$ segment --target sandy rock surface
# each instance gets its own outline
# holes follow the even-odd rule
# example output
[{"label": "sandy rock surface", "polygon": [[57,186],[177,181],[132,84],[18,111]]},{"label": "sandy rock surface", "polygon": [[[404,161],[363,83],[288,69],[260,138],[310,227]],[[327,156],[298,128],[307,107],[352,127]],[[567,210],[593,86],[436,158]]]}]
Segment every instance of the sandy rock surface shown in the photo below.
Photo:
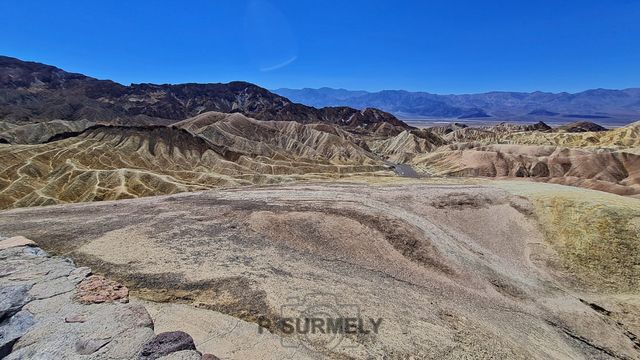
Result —
[{"label": "sandy rock surface", "polygon": [[[577,250],[592,249],[588,254],[618,253],[620,259],[633,264],[635,252],[621,253],[616,242],[603,243],[594,253],[600,228],[588,215],[597,216],[597,224],[618,223],[622,230],[608,235],[634,250],[638,243],[632,235],[639,200],[581,189],[560,209],[543,200],[533,202],[492,186],[415,185],[369,186],[362,184],[306,184],[243,188],[141,199],[5,211],[0,219],[0,232],[10,235],[26,234],[54,253],[64,253],[126,285],[134,297],[189,309],[175,310],[162,321],[162,310],[149,310],[158,324],[163,323],[163,331],[188,331],[197,345],[211,333],[234,332],[227,326],[206,330],[204,313],[225,314],[227,320],[242,319],[237,345],[254,335],[244,324],[283,317],[283,308],[303,308],[319,303],[358,308],[361,316],[384,319],[379,332],[344,337],[339,347],[301,337],[283,337],[325,357],[366,359],[373,358],[529,358],[545,359],[638,358],[637,293],[632,287],[635,277],[630,273],[609,273],[614,287],[603,287],[600,282],[581,283],[613,266],[604,256],[588,268]],[[629,204],[624,217],[610,218],[610,211],[597,212],[599,207],[577,202],[595,196]],[[554,230],[569,218],[582,229],[596,235],[591,244],[570,242],[576,237]],[[189,315],[203,330],[202,334],[174,326]],[[221,353],[200,349],[233,360],[245,358],[232,350]],[[542,193],[552,194],[557,185],[536,184]],[[557,239],[544,238],[548,228],[563,236]],[[214,342],[228,347],[233,342],[218,336]]]},{"label": "sandy rock surface", "polygon": [[[313,359],[309,355],[282,347],[280,337],[269,333],[259,334],[256,325],[223,314],[182,305],[175,307],[138,300],[128,303],[128,289],[120,284],[103,276],[92,275],[89,267],[76,267],[71,261],[58,257],[52,257],[37,247],[35,242],[23,237],[19,239],[0,237],[0,300],[0,359],[136,359],[153,360],[157,359],[182,360],[218,359],[213,353],[247,358],[283,359]],[[209,352],[202,354],[197,348],[191,335],[178,329],[196,332],[199,347]],[[199,326],[193,326],[202,318],[211,329],[219,329],[217,333],[212,331],[202,332],[202,320]]]},{"label": "sandy rock surface", "polygon": [[[128,359],[135,358],[143,343],[153,336],[153,322],[143,306],[108,302],[98,304],[84,305],[74,301],[74,294],[78,284],[83,282],[90,272],[88,268],[76,268],[72,262],[59,257],[51,257],[37,247],[29,246],[14,246],[0,251],[2,275],[0,279],[0,291],[2,295],[0,302],[0,327],[2,354],[8,359],[101,359],[105,358],[118,359]],[[15,244],[15,240],[9,239],[0,242],[5,244],[9,241]]]}]

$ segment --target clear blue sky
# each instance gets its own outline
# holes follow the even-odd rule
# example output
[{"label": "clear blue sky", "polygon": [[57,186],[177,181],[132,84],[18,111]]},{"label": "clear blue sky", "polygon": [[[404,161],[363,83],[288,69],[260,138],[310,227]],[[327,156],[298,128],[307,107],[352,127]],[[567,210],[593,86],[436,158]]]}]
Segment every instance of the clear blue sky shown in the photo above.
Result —
[{"label": "clear blue sky", "polygon": [[132,82],[152,82],[157,83],[249,81],[268,88],[335,87],[372,90],[389,89],[421,90],[439,93],[463,93],[496,90],[523,91],[578,91],[590,88],[617,88],[640,87],[640,0],[627,0],[445,1],[274,0],[142,1],[53,1],[1,0],[0,5],[0,54],[51,64],[67,70],[128,84]]}]

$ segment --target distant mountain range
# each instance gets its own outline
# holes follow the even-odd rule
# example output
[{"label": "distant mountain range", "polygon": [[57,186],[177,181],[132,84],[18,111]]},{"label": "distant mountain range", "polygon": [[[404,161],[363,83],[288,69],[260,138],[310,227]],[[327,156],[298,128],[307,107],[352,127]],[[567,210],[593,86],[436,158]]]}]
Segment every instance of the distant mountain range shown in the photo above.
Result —
[{"label": "distant mountain range", "polygon": [[392,113],[401,118],[490,118],[510,120],[528,120],[552,118],[591,119],[612,119],[635,120],[640,119],[640,88],[617,90],[595,89],[572,94],[564,92],[560,93],[534,92],[530,93],[520,92],[494,92],[460,95],[441,95],[424,92],[412,92],[401,90],[384,90],[379,92],[353,91],[342,89],[323,88],[315,89],[294,89],[281,88],[272,91],[293,101],[312,106],[350,106],[356,108],[374,107]]},{"label": "distant mountain range", "polygon": [[85,75],[67,72],[53,66],[0,56],[0,120],[16,123],[30,123],[57,120],[84,120],[126,125],[168,124],[211,111],[229,113],[238,112],[259,120],[295,121],[302,123],[327,123],[354,128],[369,128],[376,124],[385,123],[406,128],[407,124],[395,118],[412,119],[484,119],[490,121],[521,121],[536,122],[542,120],[555,124],[583,120],[591,120],[608,125],[626,123],[640,119],[640,88],[620,90],[595,89],[573,94],[567,93],[545,93],[497,92],[463,95],[444,95],[396,90],[373,92],[326,88],[314,89],[279,89],[271,91],[247,82],[168,84],[132,84],[127,86],[108,80],[100,80]]},{"label": "distant mountain range", "polygon": [[346,106],[317,108],[292,102],[286,98],[253,84],[239,81],[227,83],[149,84],[134,84],[127,86],[108,80],[100,80],[85,75],[67,72],[56,67],[34,62],[23,61],[15,58],[0,56],[0,120],[16,123],[30,123],[54,120],[86,120],[127,125],[170,124],[209,111],[229,113],[242,113],[250,117],[261,120],[295,121],[302,123],[328,123],[354,128],[367,128],[370,124],[387,123],[405,128],[409,126],[390,114],[376,109],[354,109]]}]

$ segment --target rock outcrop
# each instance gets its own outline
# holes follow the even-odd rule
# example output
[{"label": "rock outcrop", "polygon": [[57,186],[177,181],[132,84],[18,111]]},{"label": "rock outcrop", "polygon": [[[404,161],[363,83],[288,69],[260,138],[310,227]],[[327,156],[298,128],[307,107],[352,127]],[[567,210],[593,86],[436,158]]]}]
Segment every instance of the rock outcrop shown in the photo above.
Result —
[{"label": "rock outcrop", "polygon": [[[122,286],[101,276],[91,275],[91,270],[83,267],[78,268],[68,259],[48,255],[27,238],[15,237],[6,239],[0,238],[0,358],[7,360],[30,359],[165,359],[187,359],[200,360],[201,356],[187,334],[182,333],[177,337],[165,334],[155,335],[153,321],[144,306],[127,304],[128,294]],[[160,341],[169,338],[173,341]]]},{"label": "rock outcrop", "polygon": [[188,359],[191,353],[196,351],[196,347],[192,338],[189,334],[181,331],[170,332],[160,333],[146,343],[144,345],[140,354],[139,360],[155,360],[167,356],[171,354],[180,352],[181,354],[174,355],[173,359]]}]

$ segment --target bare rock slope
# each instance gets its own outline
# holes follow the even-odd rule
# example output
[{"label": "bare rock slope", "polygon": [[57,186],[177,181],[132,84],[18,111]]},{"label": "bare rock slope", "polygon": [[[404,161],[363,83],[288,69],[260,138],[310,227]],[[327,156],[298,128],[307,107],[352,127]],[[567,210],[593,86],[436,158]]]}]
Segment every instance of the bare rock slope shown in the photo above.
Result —
[{"label": "bare rock slope", "polygon": [[410,127],[389,113],[375,109],[357,109],[346,107],[327,107],[319,109],[296,103],[251,83],[239,81],[227,83],[189,84],[134,84],[126,86],[107,80],[101,80],[80,74],[70,73],[53,66],[0,56],[0,119],[20,124],[49,121],[54,119],[99,121],[114,124],[168,124],[211,111],[230,113],[238,112],[254,118],[271,121],[294,121],[304,123],[326,123],[354,128],[368,128],[381,122],[405,128]]},{"label": "bare rock slope", "polygon": [[[8,235],[23,234],[39,241],[47,251],[67,254],[80,263],[125,283],[135,297],[165,303],[179,303],[222,313],[253,322],[283,317],[282,306],[290,304],[293,296],[304,302],[307,294],[329,294],[333,305],[348,304],[359,306],[360,316],[383,319],[380,332],[344,336],[340,345],[280,334],[328,358],[464,358],[536,358],[541,359],[640,358],[640,346],[636,336],[640,331],[637,268],[611,272],[613,264],[604,255],[614,253],[624,263],[633,264],[639,249],[638,232],[639,200],[575,188],[576,197],[564,197],[563,207],[544,207],[546,201],[556,201],[531,192],[532,185],[519,187],[533,202],[494,187],[405,185],[388,186],[302,184],[291,186],[236,188],[226,190],[99,203],[69,205],[4,211],[0,217],[0,232]],[[572,226],[593,233],[594,237],[577,244],[572,234],[558,238],[545,238],[546,231],[562,225],[567,216],[572,218]],[[616,224],[607,243],[597,241],[607,222]],[[553,194],[554,185],[536,184],[541,193]],[[594,211],[604,202],[614,206],[608,211]],[[598,255],[598,261],[586,261]]]},{"label": "bare rock slope", "polygon": [[480,142],[484,144],[510,144],[533,145],[553,145],[578,148],[605,148],[616,150],[636,151],[640,146],[640,122],[634,122],[623,127],[607,130],[599,129],[595,131],[581,131],[573,132],[563,130],[571,126],[559,127],[554,132],[541,126],[533,125],[529,127],[506,124],[476,128],[455,126],[432,128],[434,132],[443,134],[444,139],[451,143],[456,142]]},{"label": "bare rock slope", "polygon": [[371,173],[385,169],[383,162],[357,143],[367,146],[345,132],[329,125],[305,125],[294,122],[265,122],[247,118],[239,114],[207,113],[173,127],[126,127],[97,125],[80,132],[60,136],[54,141],[37,145],[0,145],[0,208],[45,205],[60,203],[130,198],[206,189],[216,186],[246,184],[286,182],[298,179],[330,177],[359,172]]},{"label": "bare rock slope", "polygon": [[6,130],[2,131],[2,126],[0,126],[0,141],[13,144],[34,144],[43,143],[58,135],[67,133],[80,132],[96,124],[86,120],[71,121],[59,120],[53,120],[51,121],[21,125],[16,125],[4,122]]},{"label": "bare rock slope", "polygon": [[[229,351],[250,359],[275,359],[291,358],[295,353],[296,359],[312,359],[305,351],[283,348],[279,337],[268,333],[258,334],[255,325],[223,314],[204,310],[199,313],[180,305],[158,304],[129,298],[129,290],[125,286],[99,275],[93,275],[90,268],[76,267],[69,258],[49,255],[30,240],[20,236],[9,238],[0,237],[0,295],[0,358],[9,360],[28,359],[64,359],[215,360],[214,352],[224,358]],[[183,327],[194,313],[198,314],[198,327]],[[237,347],[238,342],[248,343],[244,348]],[[202,336],[202,328],[212,331]],[[194,338],[184,330],[195,333]]]},{"label": "bare rock slope", "polygon": [[[154,339],[153,321],[144,306],[128,304],[128,289],[98,276],[91,275],[91,270],[87,268],[77,268],[70,260],[59,257],[52,257],[29,241],[20,241],[20,236],[8,239],[0,239],[0,270],[2,274],[0,281],[0,357],[7,360],[30,359],[135,359],[142,352],[146,343]],[[196,355],[200,358],[200,353],[192,351]],[[158,354],[157,359],[164,354]]]},{"label": "bare rock slope", "polygon": [[640,147],[640,122],[635,122],[626,126],[606,131],[594,131],[572,133],[568,132],[545,133],[543,132],[519,132],[504,134],[500,139],[501,142],[520,144],[553,145],[557,145],[570,147],[591,148],[627,149],[629,152]]},{"label": "bare rock slope", "polygon": [[436,175],[528,178],[533,180],[577,186],[600,190],[618,194],[634,196],[640,194],[640,155],[623,151],[576,149],[552,146],[518,145],[484,145],[477,143],[461,143],[440,148],[433,152],[414,157],[411,163],[424,172]]}]

